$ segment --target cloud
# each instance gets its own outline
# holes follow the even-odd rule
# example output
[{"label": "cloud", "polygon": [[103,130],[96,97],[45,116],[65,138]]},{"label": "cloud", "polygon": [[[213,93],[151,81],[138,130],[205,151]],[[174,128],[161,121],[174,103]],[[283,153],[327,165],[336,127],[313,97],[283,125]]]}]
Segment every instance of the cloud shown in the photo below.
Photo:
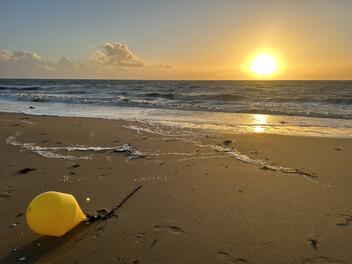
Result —
[{"label": "cloud", "polygon": [[157,64],[154,66],[165,69],[170,69],[174,68],[172,65],[168,64]]},{"label": "cloud", "polygon": [[39,55],[34,52],[30,52],[22,50],[13,52],[6,50],[0,50],[0,76],[5,77],[16,77],[19,75],[27,78],[27,74],[33,73],[36,74],[40,73],[41,71],[45,71],[51,69],[53,65],[52,61],[47,60],[43,60]]},{"label": "cloud", "polygon": [[73,69],[75,65],[68,57],[64,57],[57,61],[49,59],[45,59],[40,56],[34,52],[29,52],[24,50],[16,51],[0,50],[0,75],[2,76],[7,74],[11,76],[15,75],[24,74],[28,74],[32,73],[36,74],[46,72],[67,71]]},{"label": "cloud", "polygon": [[58,61],[57,66],[59,69],[68,70],[69,70],[73,69],[75,65],[74,64],[68,57],[63,57]]},{"label": "cloud", "polygon": [[106,66],[127,67],[142,67],[147,65],[142,59],[137,56],[128,48],[127,44],[118,43],[111,43],[107,42],[100,46],[100,49],[96,50],[90,60],[92,63]]},{"label": "cloud", "polygon": [[0,62],[5,62],[11,60],[12,53],[10,51],[4,50],[0,50]]},{"label": "cloud", "polygon": [[23,51],[25,50],[12,52],[7,50],[0,50],[0,63],[4,64],[6,63],[13,64],[17,64],[18,66],[26,64],[35,65],[40,65],[42,64],[42,60],[40,56],[33,52]]},{"label": "cloud", "polygon": [[45,58],[36,53],[23,50],[18,51],[0,50],[0,77],[3,78],[68,78],[146,78],[149,76],[159,76],[159,74],[169,74],[173,66],[166,64],[154,64],[146,61],[132,52],[129,48],[127,44],[123,44],[118,42],[114,43],[110,43],[106,42],[98,47],[88,59],[80,61],[71,59],[67,57],[63,57],[59,59],[55,59]]}]

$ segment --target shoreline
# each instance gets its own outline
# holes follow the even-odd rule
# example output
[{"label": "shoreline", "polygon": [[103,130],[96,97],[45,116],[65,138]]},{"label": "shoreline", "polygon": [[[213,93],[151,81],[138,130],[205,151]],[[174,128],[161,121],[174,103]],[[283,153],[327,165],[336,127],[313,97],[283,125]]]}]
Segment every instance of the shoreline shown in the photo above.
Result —
[{"label": "shoreline", "polygon": [[[119,122],[123,123],[125,127],[140,133],[140,131],[155,134],[162,133],[170,129],[170,125],[164,124],[166,123],[150,122],[145,120],[127,119],[119,119],[98,117],[80,116],[44,115],[16,112],[6,112],[0,111],[0,121],[2,115],[18,116],[22,116],[30,118],[30,117],[47,118],[72,119],[76,120],[85,119],[95,121],[103,120],[108,121],[115,122]],[[195,127],[174,127],[174,130],[181,131],[196,131],[200,134],[204,135],[215,134],[220,134],[226,137],[227,135],[232,136],[246,137],[247,136],[252,137],[261,136],[285,137],[289,137],[308,138],[320,138],[350,140],[352,140],[352,134],[344,136],[324,135],[298,134],[285,134],[265,132],[254,132],[224,131],[220,130]],[[163,132],[158,132],[151,129],[154,126],[165,129]]]},{"label": "shoreline", "polygon": [[[162,129],[158,126],[136,130],[131,128],[140,124],[136,121],[131,121],[70,117],[55,117],[0,113],[0,209],[3,213],[0,222],[0,236],[4,238],[0,246],[0,263],[14,263],[25,257],[25,262],[48,263],[76,262],[157,263],[231,263],[240,259],[243,263],[265,264],[280,263],[317,263],[328,260],[332,263],[349,263],[352,259],[350,249],[352,245],[349,218],[352,213],[350,201],[352,183],[351,176],[352,138],[311,137],[259,134],[242,134],[206,133],[193,129]],[[81,225],[61,238],[40,237],[31,232],[26,225],[23,213],[30,200],[39,193],[50,190],[73,193],[85,213],[92,214],[103,208],[110,210],[139,185],[144,185],[119,211],[119,217],[87,225]],[[114,151],[120,146],[127,144],[143,155],[134,159],[128,153]],[[58,155],[42,156],[45,151]],[[26,168],[33,169],[21,174],[21,170]],[[311,244],[313,240],[318,242],[316,248]]]},{"label": "shoreline", "polygon": [[17,102],[1,101],[4,103],[0,107],[0,113],[8,113],[27,114],[35,116],[70,117],[94,118],[110,120],[141,121],[139,122],[159,124],[166,127],[177,127],[181,129],[201,129],[205,131],[209,130],[215,132],[230,134],[235,132],[238,134],[248,134],[252,133],[257,134],[273,134],[282,135],[305,136],[352,138],[352,120],[346,119],[320,118],[311,117],[255,114],[216,112],[176,110],[146,108],[130,107],[114,107],[76,104],[50,103]]}]

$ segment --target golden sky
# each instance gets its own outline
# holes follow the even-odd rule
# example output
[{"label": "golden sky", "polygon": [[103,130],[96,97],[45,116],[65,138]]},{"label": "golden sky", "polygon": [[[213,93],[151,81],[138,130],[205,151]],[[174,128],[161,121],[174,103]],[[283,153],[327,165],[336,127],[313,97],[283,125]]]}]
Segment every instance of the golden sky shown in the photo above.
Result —
[{"label": "golden sky", "polygon": [[[0,77],[64,78],[161,79],[347,79],[352,79],[352,19],[350,14],[352,9],[352,1],[344,0],[304,0],[288,1],[244,0],[142,1],[108,1],[96,2],[78,0],[55,3],[12,1],[2,1],[0,11]],[[258,76],[249,70],[249,65],[255,56],[262,53],[268,54],[276,60],[278,70],[270,76]]]}]

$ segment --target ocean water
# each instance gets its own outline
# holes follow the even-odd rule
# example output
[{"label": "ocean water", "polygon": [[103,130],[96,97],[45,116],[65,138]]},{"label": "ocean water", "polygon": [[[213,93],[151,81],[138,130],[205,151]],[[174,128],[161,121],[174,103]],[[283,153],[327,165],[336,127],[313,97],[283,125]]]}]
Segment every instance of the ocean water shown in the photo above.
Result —
[{"label": "ocean water", "polygon": [[218,129],[235,132],[249,131],[258,133],[263,132],[285,134],[299,134],[341,136],[351,136],[352,122],[352,81],[143,81],[121,80],[49,80],[1,79],[0,84],[0,111],[11,112],[23,112],[31,114],[97,117],[117,119],[132,119],[163,122],[163,124],[212,129]]},{"label": "ocean water", "polygon": [[352,119],[352,81],[150,81],[86,80],[0,80],[0,99],[6,100],[19,101],[45,102],[75,104],[87,104],[117,106],[187,110],[197,110],[217,112],[273,114],[300,116]]}]

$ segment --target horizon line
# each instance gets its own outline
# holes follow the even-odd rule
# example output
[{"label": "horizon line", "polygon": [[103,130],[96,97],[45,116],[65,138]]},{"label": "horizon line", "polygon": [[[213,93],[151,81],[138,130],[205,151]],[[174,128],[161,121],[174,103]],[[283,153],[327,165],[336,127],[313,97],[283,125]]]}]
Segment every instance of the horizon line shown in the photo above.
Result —
[{"label": "horizon line", "polygon": [[82,80],[103,81],[352,81],[352,79],[134,79],[130,78],[122,79],[96,78],[42,78],[22,77],[18,77],[14,78],[8,77],[0,77],[0,80]]}]

